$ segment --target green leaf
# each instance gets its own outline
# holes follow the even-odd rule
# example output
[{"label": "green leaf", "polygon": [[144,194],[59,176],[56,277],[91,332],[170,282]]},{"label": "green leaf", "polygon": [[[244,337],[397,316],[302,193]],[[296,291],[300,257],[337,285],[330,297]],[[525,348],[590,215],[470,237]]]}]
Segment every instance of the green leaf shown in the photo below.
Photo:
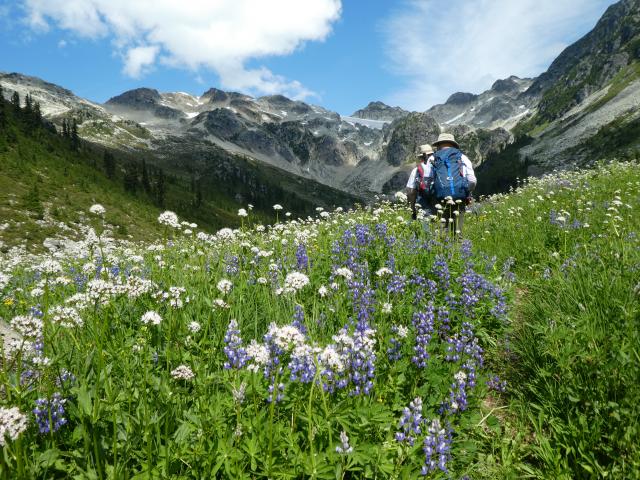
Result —
[{"label": "green leaf", "polygon": [[78,406],[80,407],[81,412],[85,415],[90,417],[92,414],[92,401],[91,396],[84,385],[78,388],[76,393],[77,395]]}]

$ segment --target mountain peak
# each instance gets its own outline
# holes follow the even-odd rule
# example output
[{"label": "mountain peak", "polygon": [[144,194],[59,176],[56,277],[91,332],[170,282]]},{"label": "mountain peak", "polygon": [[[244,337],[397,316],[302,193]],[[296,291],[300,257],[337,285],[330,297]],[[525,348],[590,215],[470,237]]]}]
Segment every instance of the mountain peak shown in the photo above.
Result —
[{"label": "mountain peak", "polygon": [[385,120],[392,121],[404,117],[410,113],[399,107],[392,107],[380,101],[372,101],[363,109],[358,110],[351,115],[353,117],[371,120]]},{"label": "mountain peak", "polygon": [[500,93],[505,92],[516,90],[520,87],[517,81],[519,78],[515,76],[511,76],[506,79],[500,79],[494,82],[494,83],[490,89]]},{"label": "mountain peak", "polygon": [[111,105],[140,106],[146,105],[149,106],[155,104],[162,99],[158,90],[144,87],[141,87],[127,91],[117,96],[111,98],[105,103]]},{"label": "mountain peak", "polygon": [[472,93],[464,92],[456,92],[449,97],[445,103],[446,104],[452,104],[456,105],[459,104],[463,104],[471,102],[477,99],[478,95]]}]

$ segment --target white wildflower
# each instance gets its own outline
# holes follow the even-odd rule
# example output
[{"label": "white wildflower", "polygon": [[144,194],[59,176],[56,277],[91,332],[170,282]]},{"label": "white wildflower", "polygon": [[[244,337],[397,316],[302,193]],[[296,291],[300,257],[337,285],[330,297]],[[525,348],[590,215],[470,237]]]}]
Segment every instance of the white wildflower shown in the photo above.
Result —
[{"label": "white wildflower", "polygon": [[296,292],[300,290],[309,284],[309,278],[304,274],[300,272],[292,272],[286,275],[284,286],[284,291],[287,293],[292,293]]},{"label": "white wildflower", "polygon": [[161,323],[162,319],[160,315],[157,312],[153,311],[148,311],[141,317],[141,322],[148,325],[158,325]]},{"label": "white wildflower", "polygon": [[95,215],[100,216],[104,216],[106,212],[106,209],[100,204],[94,204],[89,208],[89,212]]},{"label": "white wildflower", "polygon": [[189,323],[187,328],[188,328],[191,333],[196,333],[200,331],[201,329],[201,324],[195,321],[193,321]]},{"label": "white wildflower", "polygon": [[240,208],[238,211],[238,216],[241,217],[247,217],[248,215],[247,210],[243,209],[245,208]]},{"label": "white wildflower", "polygon": [[83,325],[83,321],[78,312],[74,307],[56,306],[49,310],[48,314],[52,323],[60,325],[63,327],[68,328],[79,327]]},{"label": "white wildflower", "polygon": [[298,346],[305,343],[305,338],[298,328],[292,325],[288,325],[280,327],[273,323],[271,323],[268,330],[267,335],[271,337],[276,345],[283,350],[287,350],[292,347]]},{"label": "white wildflower", "polygon": [[177,229],[181,228],[177,215],[171,211],[166,211],[161,213],[158,218],[158,222],[162,225]]},{"label": "white wildflower", "polygon": [[222,309],[226,309],[230,308],[228,304],[222,299],[215,299],[213,303],[213,307],[216,308]]},{"label": "white wildflower", "polygon": [[216,234],[217,238],[223,241],[233,241],[235,238],[235,234],[233,230],[229,228],[224,228],[219,230]]},{"label": "white wildflower", "polygon": [[33,316],[15,316],[10,323],[11,327],[17,332],[24,337],[33,338],[38,338],[42,336],[43,328],[43,324],[42,320]]},{"label": "white wildflower", "polygon": [[280,204],[276,204],[272,206],[275,211],[279,211],[283,209],[283,208]]},{"label": "white wildflower", "polygon": [[270,359],[270,355],[268,347],[253,340],[246,348],[247,356],[254,362],[247,368],[254,372],[258,372],[259,368],[264,366],[268,363]]},{"label": "white wildflower", "polygon": [[329,345],[322,350],[318,356],[318,360],[321,365],[327,369],[332,370],[338,372],[342,372],[344,369],[344,363],[342,358],[340,354],[333,345]]},{"label": "white wildflower", "polygon": [[458,371],[454,376],[455,380],[460,384],[464,383],[465,382],[467,378],[467,374],[463,371]]},{"label": "white wildflower", "polygon": [[27,430],[29,424],[28,417],[24,414],[16,407],[7,408],[3,407],[0,407],[0,446],[4,448],[7,438],[14,442],[24,431]]},{"label": "white wildflower", "polygon": [[402,339],[407,338],[409,331],[408,327],[404,325],[399,325],[397,326],[396,327],[396,332],[398,337]]},{"label": "white wildflower", "polygon": [[350,269],[345,267],[342,267],[335,270],[335,274],[339,276],[341,276],[347,280],[351,280],[353,277],[353,273]]},{"label": "white wildflower", "polygon": [[192,370],[188,366],[184,365],[180,365],[175,369],[171,371],[171,375],[174,379],[183,380],[188,380],[186,381],[192,380],[195,376]]},{"label": "white wildflower", "polygon": [[395,200],[400,203],[406,203],[408,199],[406,194],[400,191],[399,191],[394,194],[394,196]]},{"label": "white wildflower", "polygon": [[377,269],[376,275],[379,277],[390,275],[393,273],[392,270],[387,267],[383,267],[378,270]]},{"label": "white wildflower", "polygon": [[230,280],[226,279],[223,279],[219,281],[217,285],[217,289],[223,294],[227,294],[231,292],[233,285],[233,284]]}]

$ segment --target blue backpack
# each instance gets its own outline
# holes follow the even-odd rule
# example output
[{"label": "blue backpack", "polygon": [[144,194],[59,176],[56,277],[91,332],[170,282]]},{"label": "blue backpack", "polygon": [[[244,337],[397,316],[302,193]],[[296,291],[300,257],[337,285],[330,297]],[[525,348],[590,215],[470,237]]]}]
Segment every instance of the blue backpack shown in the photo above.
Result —
[{"label": "blue backpack", "polygon": [[438,201],[450,196],[453,200],[462,200],[468,198],[470,193],[467,180],[464,175],[464,165],[462,159],[462,152],[458,149],[451,147],[437,151],[433,165],[434,171],[434,185],[435,195]]}]

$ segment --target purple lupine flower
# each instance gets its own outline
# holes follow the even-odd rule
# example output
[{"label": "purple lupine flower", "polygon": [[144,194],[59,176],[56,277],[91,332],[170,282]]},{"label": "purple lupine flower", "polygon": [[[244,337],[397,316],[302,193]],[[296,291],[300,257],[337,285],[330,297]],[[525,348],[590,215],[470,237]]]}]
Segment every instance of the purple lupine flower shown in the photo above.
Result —
[{"label": "purple lupine flower", "polygon": [[299,243],[297,247],[296,252],[297,270],[302,271],[307,269],[309,265],[309,259],[306,247],[303,243]]},{"label": "purple lupine flower", "polygon": [[468,260],[471,258],[472,254],[472,243],[470,240],[466,239],[464,240],[463,240],[461,244],[460,249],[461,256],[463,260]]},{"label": "purple lupine flower", "polygon": [[425,476],[439,468],[443,472],[447,473],[447,463],[450,459],[451,433],[450,428],[445,429],[441,427],[440,420],[436,418],[431,423],[428,429],[428,433],[424,440],[423,450],[425,454],[425,462],[420,473]]},{"label": "purple lupine flower", "polygon": [[429,299],[433,298],[437,292],[438,288],[437,283],[430,279],[427,279],[415,272],[410,279],[410,284],[411,284],[417,287],[415,295],[413,304],[417,306],[421,303],[425,296]]},{"label": "purple lupine flower", "polygon": [[395,262],[395,257],[394,255],[390,253],[386,262],[385,263],[388,268],[393,271],[395,270],[396,260]]},{"label": "purple lupine flower", "polygon": [[392,277],[387,286],[387,292],[389,293],[401,295],[404,294],[407,281],[407,277],[403,275],[396,274],[392,276]]},{"label": "purple lupine flower", "polygon": [[486,383],[487,387],[491,390],[498,391],[496,392],[504,393],[506,390],[507,384],[506,380],[502,380],[496,375],[490,378]]},{"label": "purple lupine flower", "polygon": [[331,356],[335,357],[334,363],[339,363],[341,368],[324,368],[322,372],[324,390],[332,392],[336,389],[344,389],[349,387],[349,395],[367,395],[372,391],[374,384],[376,355],[375,350],[375,331],[366,324],[358,323],[355,328],[353,334],[349,334],[349,326],[343,327],[338,334],[333,337],[335,344],[330,346],[331,348],[325,350],[332,352]]},{"label": "purple lupine flower", "polygon": [[40,433],[44,434],[57,431],[67,423],[64,405],[66,401],[59,392],[55,392],[51,398],[41,398],[36,400],[36,406],[33,410]]},{"label": "purple lupine flower", "polygon": [[298,329],[303,335],[307,336],[307,329],[304,324],[305,315],[303,307],[300,305],[296,305],[294,308],[294,312],[292,325]]},{"label": "purple lupine flower", "polygon": [[244,348],[237,322],[234,318],[230,320],[224,339],[225,345],[223,350],[228,359],[224,364],[224,369],[239,369],[243,367],[248,360],[246,349]]},{"label": "purple lupine flower", "polygon": [[238,256],[234,255],[227,255],[224,260],[225,266],[225,271],[227,275],[233,276],[238,274],[240,270],[239,263],[240,265],[240,260]]},{"label": "purple lupine flower", "polygon": [[468,358],[474,361],[481,366],[483,365],[483,349],[478,345],[478,340],[474,335],[472,325],[468,322],[463,322],[461,332],[447,339],[448,346],[445,360],[451,362],[460,362],[460,361]]},{"label": "purple lupine flower", "polygon": [[274,399],[274,392],[277,392],[275,396],[275,402],[277,403],[281,402],[284,398],[284,391],[285,387],[283,383],[279,383],[276,390],[275,384],[273,383],[268,386],[269,395],[266,400],[270,404]]},{"label": "purple lupine flower", "polygon": [[314,350],[310,345],[303,344],[296,347],[292,353],[288,366],[290,373],[290,378],[292,382],[299,381],[302,383],[309,383],[314,380],[317,368],[315,359]]},{"label": "purple lupine flower", "polygon": [[352,295],[353,309],[357,316],[357,322],[362,325],[363,330],[368,327],[368,323],[374,311],[375,297],[375,292],[370,288],[368,284],[362,281],[351,281],[349,284],[350,291]]},{"label": "purple lupine flower", "polygon": [[406,443],[410,446],[414,445],[417,436],[421,436],[423,423],[422,410],[423,405],[421,397],[417,397],[410,403],[409,407],[404,408],[398,427],[400,431],[396,432],[395,437],[396,441],[402,443]]},{"label": "purple lupine flower", "polygon": [[368,226],[360,224],[355,226],[355,236],[357,244],[361,246],[367,246],[372,240],[371,234]]},{"label": "purple lupine flower", "polygon": [[391,330],[394,335],[390,340],[391,346],[387,350],[387,354],[390,361],[398,361],[402,356],[401,352],[402,346],[402,341],[406,338],[408,334],[408,330],[406,326],[402,325],[395,325],[391,327]]},{"label": "purple lupine flower", "polygon": [[414,313],[412,321],[414,327],[416,331],[416,342],[414,348],[415,355],[411,358],[413,363],[420,368],[425,368],[429,357],[428,348],[434,328],[434,308],[431,302],[427,307],[426,312],[418,312]]},{"label": "purple lupine flower", "polygon": [[349,442],[349,438],[346,433],[345,431],[341,431],[340,437],[341,445],[337,446],[336,447],[336,452],[340,454],[348,454],[352,453],[353,449]]},{"label": "purple lupine flower", "polygon": [[37,370],[31,369],[26,369],[21,372],[20,379],[20,386],[26,386],[36,381],[41,378],[42,372]]},{"label": "purple lupine flower", "polygon": [[446,306],[442,306],[438,308],[437,313],[438,331],[439,335],[443,336],[447,335],[451,328],[450,321],[450,316],[449,311]]},{"label": "purple lupine flower", "polygon": [[60,373],[56,379],[56,384],[58,387],[62,387],[66,384],[72,384],[76,382],[76,377],[73,373],[66,369],[61,369]]},{"label": "purple lupine flower", "polygon": [[437,255],[434,261],[432,271],[436,276],[438,280],[439,286],[442,291],[447,291],[450,287],[450,274],[448,264],[445,258],[441,255]]},{"label": "purple lupine flower", "polygon": [[388,227],[386,223],[380,223],[375,226],[375,230],[377,235],[379,238],[383,238],[387,235]]},{"label": "purple lupine flower", "polygon": [[465,411],[468,407],[468,390],[474,388],[476,379],[475,366],[474,362],[468,362],[463,365],[463,369],[457,372],[454,376],[454,382],[451,384],[449,394],[449,400],[442,404],[441,411],[451,414],[457,414]]},{"label": "purple lupine flower", "polygon": [[483,253],[483,258],[485,262],[485,272],[488,273],[492,271],[497,261],[497,257],[496,256],[488,257],[488,255],[484,254]]},{"label": "purple lupine flower", "polygon": [[502,269],[502,276],[506,281],[510,282],[514,282],[516,277],[514,273],[512,271],[511,273],[511,268],[515,263],[515,258],[511,257],[508,257],[503,264]]}]

